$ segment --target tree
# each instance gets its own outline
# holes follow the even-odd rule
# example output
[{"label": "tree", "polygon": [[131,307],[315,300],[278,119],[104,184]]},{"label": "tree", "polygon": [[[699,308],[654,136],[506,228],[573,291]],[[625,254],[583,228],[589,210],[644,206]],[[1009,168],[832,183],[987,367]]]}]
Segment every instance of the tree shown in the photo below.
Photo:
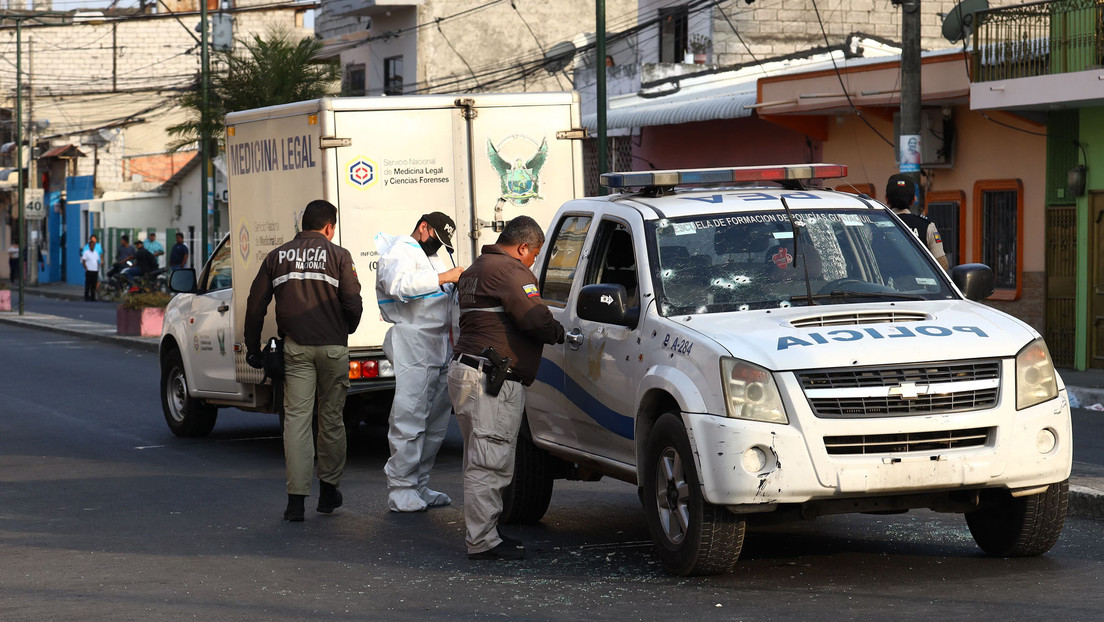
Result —
[{"label": "tree", "polygon": [[[255,33],[249,41],[238,40],[238,49],[232,52],[214,52],[213,59],[220,69],[211,73],[208,96],[207,135],[211,137],[211,154],[219,153],[225,114],[229,112],[307,100],[336,94],[339,86],[340,70],[337,64],[317,62],[313,60],[323,47],[322,41],[308,36],[295,42],[288,30],[272,27],[263,38]],[[170,153],[195,145],[200,141],[202,98],[198,77],[195,87],[182,95],[179,104],[189,112],[187,121],[166,128],[173,139],[169,146]]]}]

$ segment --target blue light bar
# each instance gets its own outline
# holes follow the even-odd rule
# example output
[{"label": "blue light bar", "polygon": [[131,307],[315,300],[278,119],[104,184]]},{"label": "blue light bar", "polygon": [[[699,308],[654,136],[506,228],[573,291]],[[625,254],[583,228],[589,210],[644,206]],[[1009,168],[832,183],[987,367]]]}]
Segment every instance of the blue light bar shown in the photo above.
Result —
[{"label": "blue light bar", "polygon": [[757,181],[779,181],[838,178],[847,176],[847,165],[818,163],[816,164],[715,168],[607,173],[601,175],[600,182],[602,186],[610,188],[626,188],[650,186],[674,186],[692,184],[723,183],[737,183]]}]

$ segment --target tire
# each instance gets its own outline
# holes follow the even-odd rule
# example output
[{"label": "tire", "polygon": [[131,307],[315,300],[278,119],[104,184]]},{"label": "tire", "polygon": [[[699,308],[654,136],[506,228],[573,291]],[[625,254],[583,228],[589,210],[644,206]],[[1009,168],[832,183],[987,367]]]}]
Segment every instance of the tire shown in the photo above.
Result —
[{"label": "tire", "polygon": [[503,491],[503,508],[499,521],[505,524],[529,524],[539,522],[547,512],[553,491],[554,481],[552,474],[551,458],[548,453],[534,444],[527,423],[523,422],[516,445],[514,475],[512,481]]},{"label": "tire", "polygon": [[1043,555],[1056,544],[1062,530],[1068,506],[1068,480],[1050,485],[1045,492],[1015,499],[1007,490],[988,490],[982,492],[980,509],[966,514],[966,522],[978,546],[989,555],[1004,557],[1025,557]]},{"label": "tire", "polygon": [[206,404],[188,395],[188,383],[181,356],[178,350],[172,350],[166,356],[162,365],[161,384],[161,398],[164,416],[170,430],[178,437],[194,437],[207,435],[214,427],[217,417],[217,408]]},{"label": "tire", "polygon": [[689,441],[680,419],[676,414],[668,413],[660,417],[648,438],[645,449],[641,495],[647,522],[657,553],[666,569],[673,574],[683,576],[718,574],[733,571],[740,554],[745,536],[746,523],[723,507],[705,502]]},{"label": "tire", "polygon": [[96,290],[96,296],[98,300],[113,302],[118,300],[118,292],[111,282],[107,281],[99,281]]}]

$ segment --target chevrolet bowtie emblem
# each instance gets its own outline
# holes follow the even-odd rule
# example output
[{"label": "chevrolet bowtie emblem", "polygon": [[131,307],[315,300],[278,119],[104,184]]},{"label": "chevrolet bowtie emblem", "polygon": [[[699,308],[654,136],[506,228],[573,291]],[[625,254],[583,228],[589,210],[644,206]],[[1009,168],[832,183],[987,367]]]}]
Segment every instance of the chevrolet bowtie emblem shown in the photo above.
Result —
[{"label": "chevrolet bowtie emblem", "polygon": [[904,382],[899,385],[889,388],[889,396],[896,396],[902,399],[909,400],[917,398],[920,394],[927,394],[929,386],[925,385],[918,386],[915,382]]}]

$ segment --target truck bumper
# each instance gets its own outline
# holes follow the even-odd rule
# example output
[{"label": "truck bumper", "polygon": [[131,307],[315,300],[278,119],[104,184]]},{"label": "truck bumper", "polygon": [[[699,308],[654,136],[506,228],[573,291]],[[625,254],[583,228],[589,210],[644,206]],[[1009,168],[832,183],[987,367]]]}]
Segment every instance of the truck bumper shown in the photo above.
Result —
[{"label": "truck bumper", "polygon": [[[807,410],[795,414],[786,426],[692,413],[683,414],[696,459],[705,499],[714,504],[733,506],[791,504],[836,498],[888,496],[985,488],[1025,489],[1067,480],[1071,471],[1073,446],[1069,405],[1064,388],[1056,399],[1019,411],[1005,405],[994,410],[940,415],[871,419],[819,420]],[[957,446],[957,441],[936,441],[889,449],[873,444],[887,439],[930,438],[957,431],[971,431],[974,446]],[[826,437],[844,438],[874,453],[846,454],[830,453],[825,442]]]}]

